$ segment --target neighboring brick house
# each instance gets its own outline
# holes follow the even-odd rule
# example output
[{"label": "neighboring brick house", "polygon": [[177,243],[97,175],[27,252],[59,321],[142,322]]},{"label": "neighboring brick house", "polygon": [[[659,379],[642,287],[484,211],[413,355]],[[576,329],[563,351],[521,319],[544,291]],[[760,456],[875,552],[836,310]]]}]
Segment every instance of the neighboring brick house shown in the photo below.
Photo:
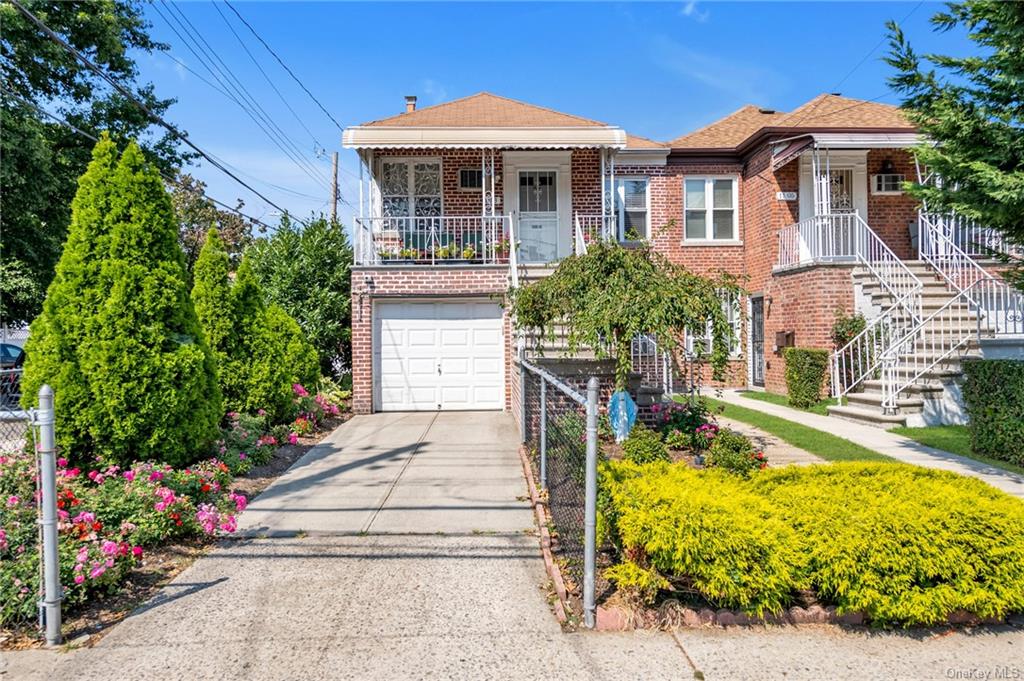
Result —
[{"label": "neighboring brick house", "polygon": [[[748,106],[706,127],[664,144],[631,135],[619,127],[483,93],[418,111],[409,97],[406,113],[346,129],[343,144],[358,151],[361,160],[360,213],[354,223],[356,262],[353,271],[353,382],[355,411],[435,409],[510,409],[517,389],[516,346],[510,321],[501,304],[512,277],[541,276],[576,249],[581,236],[648,240],[670,259],[702,275],[723,271],[741,277],[748,294],[742,301],[723,301],[738,336],[726,385],[785,392],[781,345],[831,348],[830,331],[837,311],[862,310],[888,328],[922,321],[920,311],[898,319],[901,308],[921,284],[904,262],[917,258],[918,205],[902,191],[902,181],[918,176],[910,149],[919,139],[896,107],[822,94],[789,114]],[[853,383],[860,391],[872,376],[863,370]],[[853,372],[837,357],[846,384]],[[695,334],[688,346],[709,340]],[[855,405],[847,417],[863,417]]]}]

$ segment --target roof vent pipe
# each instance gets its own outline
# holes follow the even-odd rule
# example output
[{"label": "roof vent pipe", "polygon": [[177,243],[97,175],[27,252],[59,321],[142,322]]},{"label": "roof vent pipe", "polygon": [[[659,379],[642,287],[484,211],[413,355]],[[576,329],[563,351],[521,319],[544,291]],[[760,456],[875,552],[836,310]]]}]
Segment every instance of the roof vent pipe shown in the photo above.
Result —
[{"label": "roof vent pipe", "polygon": [[417,96],[413,95],[405,96],[406,113],[410,113],[415,111],[417,102]]}]

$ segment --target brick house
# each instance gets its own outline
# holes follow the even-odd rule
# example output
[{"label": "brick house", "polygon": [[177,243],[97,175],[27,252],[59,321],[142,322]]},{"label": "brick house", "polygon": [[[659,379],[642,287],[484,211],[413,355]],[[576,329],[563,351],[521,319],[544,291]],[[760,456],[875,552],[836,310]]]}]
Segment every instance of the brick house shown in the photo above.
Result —
[{"label": "brick house", "polygon": [[[420,110],[408,97],[405,113],[345,129],[343,141],[361,157],[360,214],[353,220],[356,260],[352,276],[354,409],[361,414],[379,410],[512,409],[517,390],[519,345],[501,303],[508,287],[541,276],[592,238],[647,240],[673,261],[703,275],[723,270],[744,278],[744,300],[723,301],[736,335],[727,385],[785,393],[783,346],[833,348],[830,333],[837,312],[861,311],[870,321],[867,332],[832,357],[832,392],[850,399],[835,414],[884,424],[957,420],[955,383],[962,354],[978,349],[980,336],[1024,333],[1014,325],[1024,308],[992,279],[980,242],[996,246],[994,235],[956,217],[929,215],[901,190],[904,179],[927,179],[909,149],[920,140],[896,107],[823,94],[789,113],[747,106],[710,125],[663,144],[632,135],[619,127],[484,93]],[[977,292],[991,289],[1002,301],[995,329],[984,335]],[[709,339],[696,332],[686,342],[696,352]]]}]

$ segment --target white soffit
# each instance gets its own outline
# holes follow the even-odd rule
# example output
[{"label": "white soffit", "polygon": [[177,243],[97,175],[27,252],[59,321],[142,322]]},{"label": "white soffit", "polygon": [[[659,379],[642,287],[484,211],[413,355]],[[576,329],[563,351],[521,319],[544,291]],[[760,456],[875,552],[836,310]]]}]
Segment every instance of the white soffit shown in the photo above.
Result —
[{"label": "white soffit", "polygon": [[851,149],[864,148],[902,148],[914,146],[924,140],[919,134],[912,132],[905,133],[815,133],[811,135],[818,146],[826,148],[847,148]]},{"label": "white soffit", "polygon": [[605,147],[623,149],[626,145],[626,134],[623,129],[611,127],[541,127],[519,128],[419,127],[384,127],[380,126],[364,127],[357,126],[345,129],[343,133],[343,146],[347,148],[487,148],[491,147],[520,148],[576,148]]}]

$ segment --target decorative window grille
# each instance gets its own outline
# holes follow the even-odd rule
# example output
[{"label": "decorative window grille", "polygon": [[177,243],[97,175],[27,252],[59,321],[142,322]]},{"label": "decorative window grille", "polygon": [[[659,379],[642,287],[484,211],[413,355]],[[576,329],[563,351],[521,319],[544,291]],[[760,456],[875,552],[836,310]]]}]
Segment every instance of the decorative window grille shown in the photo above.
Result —
[{"label": "decorative window grille", "polygon": [[440,216],[442,212],[442,198],[441,165],[440,161],[409,160],[382,160],[380,171],[380,183],[382,202],[382,216],[387,217],[427,217]]},{"label": "decorative window grille", "polygon": [[[741,343],[742,317],[739,297],[731,294],[722,295],[722,307],[732,331],[732,338],[728,354],[733,357],[741,355]],[[712,321],[708,320],[704,329],[687,330],[685,337],[685,348],[688,353],[700,355],[706,357],[712,353],[714,336]]]},{"label": "decorative window grille", "polygon": [[552,171],[521,171],[519,175],[520,207],[521,212],[529,213],[546,212],[557,212],[557,204],[556,172]]},{"label": "decorative window grille", "polygon": [[830,195],[830,213],[851,213],[855,210],[853,202],[853,169],[831,169],[829,173]]}]

